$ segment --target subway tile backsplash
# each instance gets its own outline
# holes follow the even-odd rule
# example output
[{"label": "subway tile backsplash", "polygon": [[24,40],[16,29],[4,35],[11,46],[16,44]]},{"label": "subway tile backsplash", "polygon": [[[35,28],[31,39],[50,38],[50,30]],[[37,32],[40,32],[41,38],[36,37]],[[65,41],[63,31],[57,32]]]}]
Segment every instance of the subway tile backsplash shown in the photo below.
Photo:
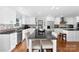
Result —
[{"label": "subway tile backsplash", "polygon": [[14,25],[12,24],[0,24],[0,30],[3,30],[10,29],[14,28]]}]

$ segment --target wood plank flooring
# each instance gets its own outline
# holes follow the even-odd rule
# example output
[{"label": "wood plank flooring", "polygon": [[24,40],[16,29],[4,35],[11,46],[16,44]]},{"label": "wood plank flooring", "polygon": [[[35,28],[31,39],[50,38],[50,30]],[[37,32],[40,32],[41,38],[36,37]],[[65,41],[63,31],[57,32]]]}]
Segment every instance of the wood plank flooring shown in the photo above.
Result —
[{"label": "wood plank flooring", "polygon": [[[79,42],[66,42],[65,44],[65,41],[60,39],[58,39],[57,42],[57,52],[79,52]],[[16,46],[16,48],[11,51],[14,52],[27,52],[27,48],[25,40],[24,41],[20,43],[20,44]]]},{"label": "wood plank flooring", "polygon": [[79,42],[66,42],[66,43],[62,40],[58,40],[57,44],[58,46],[57,47],[57,51],[60,52],[79,52]]},{"label": "wood plank flooring", "polygon": [[12,51],[13,52],[27,52],[27,50],[26,41],[24,39],[24,41],[18,44]]}]

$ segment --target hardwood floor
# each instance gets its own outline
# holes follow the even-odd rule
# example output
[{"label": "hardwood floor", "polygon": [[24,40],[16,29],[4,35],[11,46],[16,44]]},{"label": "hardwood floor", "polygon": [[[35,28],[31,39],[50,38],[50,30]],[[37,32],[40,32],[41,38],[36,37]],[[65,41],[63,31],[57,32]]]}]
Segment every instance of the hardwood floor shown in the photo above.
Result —
[{"label": "hardwood floor", "polygon": [[26,41],[24,39],[24,41],[18,44],[12,51],[13,52],[27,52]]},{"label": "hardwood floor", "polygon": [[68,42],[64,43],[64,41],[60,40],[59,39],[57,43],[58,47],[57,45],[57,51],[60,52],[79,52],[79,42]]},{"label": "hardwood floor", "polygon": [[[57,52],[79,52],[79,42],[66,42],[65,44],[65,41],[60,39],[58,39],[57,42]],[[16,46],[16,48],[11,51],[13,52],[27,52],[27,47],[25,43],[25,39],[24,41],[20,43],[20,44]]]}]

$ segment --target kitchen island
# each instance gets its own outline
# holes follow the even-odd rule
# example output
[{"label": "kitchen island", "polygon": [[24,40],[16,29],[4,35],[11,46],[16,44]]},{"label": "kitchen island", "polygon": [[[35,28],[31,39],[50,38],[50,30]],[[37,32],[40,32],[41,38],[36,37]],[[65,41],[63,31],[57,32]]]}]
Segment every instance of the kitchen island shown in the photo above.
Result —
[{"label": "kitchen island", "polygon": [[78,42],[79,40],[79,30],[75,29],[63,29],[63,32],[67,34],[67,41],[71,41]]},{"label": "kitchen island", "polygon": [[[0,31],[0,45],[1,49],[0,47],[0,52],[6,52],[11,51],[15,48],[19,41],[20,42],[22,39],[21,37],[23,37],[19,35],[19,31],[20,32],[24,29],[17,29],[19,30],[13,29],[7,29],[9,30],[4,30]],[[20,38],[21,40],[19,40]]]},{"label": "kitchen island", "polygon": [[55,29],[54,31],[59,34],[61,33],[64,34],[62,33],[66,34],[66,41],[71,41],[78,42],[79,40],[79,30],[77,29],[73,29],[75,28],[70,29],[66,28],[68,29],[58,28],[60,29]]},{"label": "kitchen island", "polygon": [[[41,40],[39,41],[44,40],[51,40],[53,44],[52,45],[53,52],[56,52],[57,50],[57,44],[56,46],[57,42],[56,43],[57,39],[57,38],[51,34],[53,32],[51,31],[47,31],[44,36],[35,35],[35,30],[28,38],[29,51],[30,52],[32,52],[32,41],[35,40]],[[40,51],[42,49],[42,45],[41,47]]]}]

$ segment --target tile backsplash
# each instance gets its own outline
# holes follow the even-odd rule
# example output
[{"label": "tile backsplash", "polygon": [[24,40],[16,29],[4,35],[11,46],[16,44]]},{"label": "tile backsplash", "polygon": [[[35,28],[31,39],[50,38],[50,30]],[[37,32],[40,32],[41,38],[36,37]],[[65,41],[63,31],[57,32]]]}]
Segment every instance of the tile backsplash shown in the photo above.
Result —
[{"label": "tile backsplash", "polygon": [[0,24],[0,30],[3,30],[10,29],[14,28],[13,24]]}]

